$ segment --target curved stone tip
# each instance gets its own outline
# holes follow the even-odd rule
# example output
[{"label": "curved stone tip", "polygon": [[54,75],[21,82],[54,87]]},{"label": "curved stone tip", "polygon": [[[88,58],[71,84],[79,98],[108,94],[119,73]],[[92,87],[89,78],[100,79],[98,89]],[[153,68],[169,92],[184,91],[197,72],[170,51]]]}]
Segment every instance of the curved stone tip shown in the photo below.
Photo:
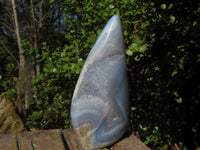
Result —
[{"label": "curved stone tip", "polygon": [[[120,19],[118,15],[113,15],[106,25],[99,36],[90,52],[88,58],[86,58],[90,60],[90,63],[92,63],[95,61],[93,60],[98,60],[106,57],[113,54],[120,53],[125,54],[125,50],[123,36],[121,23]],[[93,55],[91,61],[90,59],[90,55]]]},{"label": "curved stone tip", "polygon": [[119,16],[117,15],[115,15],[111,17],[109,21],[110,22],[116,23],[120,23],[121,22]]}]

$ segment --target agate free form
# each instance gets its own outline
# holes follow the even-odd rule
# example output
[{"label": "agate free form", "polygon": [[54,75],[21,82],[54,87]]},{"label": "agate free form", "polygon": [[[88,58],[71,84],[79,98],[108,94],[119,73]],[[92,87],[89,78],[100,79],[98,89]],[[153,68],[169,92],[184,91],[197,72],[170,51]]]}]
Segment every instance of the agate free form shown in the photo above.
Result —
[{"label": "agate free form", "polygon": [[83,142],[87,142],[92,149],[104,147],[114,143],[122,136],[126,129],[128,124],[129,109],[128,90],[128,86],[126,68],[126,61],[124,44],[121,23],[120,18],[115,14],[109,21],[103,30],[89,54],[84,65],[81,73],[77,82],[72,100],[71,109],[71,116],[73,127],[75,130],[81,134]]}]

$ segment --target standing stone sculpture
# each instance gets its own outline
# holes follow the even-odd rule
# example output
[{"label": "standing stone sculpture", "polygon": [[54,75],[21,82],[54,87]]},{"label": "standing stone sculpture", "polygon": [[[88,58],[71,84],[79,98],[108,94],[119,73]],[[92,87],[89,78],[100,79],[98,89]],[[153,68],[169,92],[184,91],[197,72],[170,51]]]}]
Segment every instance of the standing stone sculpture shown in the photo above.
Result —
[{"label": "standing stone sculpture", "polygon": [[129,110],[128,87],[126,68],[126,61],[124,44],[121,24],[120,19],[117,15],[114,15],[109,21],[103,30],[90,52],[84,65],[76,86],[72,100],[71,109],[71,116],[73,127],[78,134],[80,138],[80,142],[83,148],[88,149],[92,149],[101,148],[112,144],[118,140],[122,136],[126,129],[128,125],[129,119]]}]

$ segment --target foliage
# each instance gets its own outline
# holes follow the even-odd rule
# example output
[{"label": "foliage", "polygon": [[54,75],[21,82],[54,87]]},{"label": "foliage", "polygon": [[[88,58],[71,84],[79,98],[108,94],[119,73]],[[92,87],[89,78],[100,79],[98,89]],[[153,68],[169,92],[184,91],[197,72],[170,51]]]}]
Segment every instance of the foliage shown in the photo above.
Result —
[{"label": "foliage", "polygon": [[[199,101],[199,80],[200,74],[199,69],[200,59],[199,42],[200,30],[199,21],[200,3],[197,1],[191,1],[182,0],[175,2],[171,0],[165,2],[156,0],[147,1],[127,0],[120,1],[112,0],[102,0],[98,1],[84,0],[80,1],[72,0],[58,0],[65,12],[66,34],[65,39],[61,45],[67,44],[62,48],[53,49],[44,42],[40,49],[31,48],[29,43],[24,43],[27,53],[32,55],[40,66],[42,71],[39,77],[31,82],[35,85],[34,102],[31,107],[30,114],[27,118],[26,123],[27,128],[47,129],[50,128],[64,128],[71,127],[69,113],[71,100],[76,81],[86,58],[95,41],[106,23],[112,15],[118,14],[122,22],[127,58],[127,67],[129,82],[129,88],[131,108],[129,132],[139,132],[140,137],[147,145],[153,149],[169,149],[178,146],[183,149],[186,146],[190,148],[184,133],[189,122],[189,128],[194,128],[198,131],[192,135],[193,144],[199,145],[199,124],[197,119],[189,120],[191,111],[195,111],[198,115]],[[182,92],[183,86],[187,88]],[[196,126],[190,124],[196,122]],[[49,0],[52,4],[54,0]]]},{"label": "foliage", "polygon": [[[183,141],[182,133],[186,122],[182,118],[181,113],[188,113],[182,107],[188,102],[182,102],[182,99],[179,95],[179,88],[185,80],[193,77],[197,72],[192,66],[198,66],[199,58],[199,34],[197,34],[200,28],[196,25],[199,23],[196,18],[198,18],[199,4],[193,7],[192,3],[183,0],[178,2],[168,1],[164,3],[159,1],[136,1],[132,0],[118,1],[111,0],[91,1],[74,1],[64,0],[63,3],[66,14],[66,20],[68,27],[68,33],[65,37],[71,41],[70,45],[74,45],[79,51],[81,56],[85,57],[108,19],[115,14],[119,15],[122,21],[122,25],[124,32],[124,39],[126,48],[128,69],[130,93],[131,105],[131,119],[130,132],[138,131],[143,141],[147,140],[148,145],[153,148],[157,148],[168,144],[169,140],[175,142]],[[159,128],[156,135],[153,132],[155,127]],[[163,141],[155,141],[155,136]],[[140,127],[141,125],[148,130],[142,130]]]},{"label": "foliage", "polygon": [[69,109],[72,95],[75,83],[77,76],[80,72],[83,65],[83,61],[78,55],[76,51],[69,51],[70,47],[66,46],[65,49],[61,50],[58,48],[52,52],[45,42],[43,44],[43,50],[41,55],[37,53],[37,50],[30,49],[29,52],[36,52],[36,56],[37,60],[41,65],[44,64],[42,73],[37,79],[32,81],[32,82],[35,87],[36,91],[34,95],[35,103],[31,107],[31,115],[28,116],[26,123],[27,127],[32,128],[42,129],[57,128],[67,128],[71,126],[70,122],[69,113]]},{"label": "foliage", "polygon": [[4,92],[4,96],[5,94],[10,100],[15,101],[16,96],[17,98],[17,93],[15,87],[17,79],[17,77],[15,76],[13,76],[16,71],[16,66],[15,68],[14,64],[7,64],[5,68],[6,73],[5,73],[2,75],[0,75],[0,83],[1,81],[0,86],[1,92]]},{"label": "foliage", "polygon": [[[5,37],[1,36],[0,37],[0,59],[1,63],[0,70],[0,93],[4,93],[10,100],[15,101],[15,100],[17,96],[16,89],[15,89],[17,78],[17,71],[16,62],[14,58],[13,60],[13,56],[11,56],[9,52],[10,52],[12,48],[15,48],[15,46],[14,44],[11,46],[6,47],[5,44],[6,46],[9,42],[13,42],[12,39],[9,39]],[[6,52],[5,50],[6,48]]]},{"label": "foliage", "polygon": [[[164,4],[161,2],[155,1],[151,1],[149,7],[144,7],[149,14],[141,15],[142,21],[139,31],[143,30],[143,37],[149,46],[146,52],[141,55],[136,53],[132,55],[128,55],[129,63],[128,63],[130,79],[132,105],[135,108],[132,114],[132,125],[136,131],[140,130],[144,138],[150,137],[153,139],[148,139],[148,144],[152,147],[158,147],[158,143],[154,141],[153,134],[147,132],[155,126],[159,126],[159,131],[164,142],[166,144],[169,139],[175,142],[184,140],[183,133],[185,129],[185,124],[191,124],[186,122],[187,120],[181,120],[185,117],[180,115],[183,113],[189,113],[183,107],[191,102],[183,101],[179,94],[178,94],[180,87],[186,79],[190,79],[199,74],[199,71],[194,68],[198,66],[199,45],[197,44],[199,41],[199,34],[195,34],[194,31],[199,31],[200,28],[195,25],[196,21],[194,16],[198,17],[197,12],[199,8],[191,9],[192,4],[185,1],[181,1],[176,3],[168,1]],[[138,61],[132,61],[135,59],[129,57],[144,56]],[[149,25],[143,29],[141,25],[147,21]],[[141,125],[145,127],[149,130],[142,131],[139,127]],[[183,15],[186,8],[188,9],[186,16]],[[187,17],[188,21],[187,22],[183,19]],[[163,142],[159,141],[159,145]],[[191,107],[190,105],[185,107]]]}]

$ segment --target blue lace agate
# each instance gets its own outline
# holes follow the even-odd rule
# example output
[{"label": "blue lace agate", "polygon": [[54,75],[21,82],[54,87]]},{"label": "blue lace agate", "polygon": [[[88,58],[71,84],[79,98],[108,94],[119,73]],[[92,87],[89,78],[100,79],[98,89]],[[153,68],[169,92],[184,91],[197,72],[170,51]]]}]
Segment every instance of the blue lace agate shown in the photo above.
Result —
[{"label": "blue lace agate", "polygon": [[129,108],[128,89],[128,85],[126,69],[126,61],[124,44],[121,23],[119,17],[115,14],[109,21],[103,30],[89,54],[83,68],[78,80],[77,83],[72,100],[71,109],[71,116],[73,127],[80,135],[82,139],[82,145],[86,141],[91,149],[104,147],[113,143],[119,139],[122,136],[126,129],[128,124]]}]

